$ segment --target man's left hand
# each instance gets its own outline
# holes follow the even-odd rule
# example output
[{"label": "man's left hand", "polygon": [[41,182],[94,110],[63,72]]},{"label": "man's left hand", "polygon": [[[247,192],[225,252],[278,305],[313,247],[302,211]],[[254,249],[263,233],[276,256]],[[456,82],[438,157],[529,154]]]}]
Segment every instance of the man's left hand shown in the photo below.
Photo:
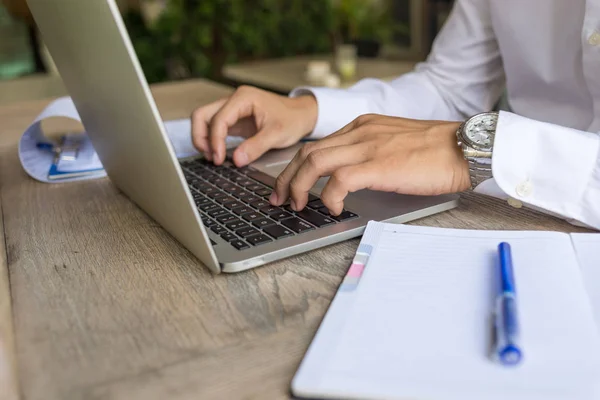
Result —
[{"label": "man's left hand", "polygon": [[335,133],[320,141],[307,143],[298,153],[277,179],[276,186],[270,200],[273,205],[282,205],[289,197],[292,210],[301,210],[307,205],[308,193],[320,177],[330,177],[321,194],[321,199],[332,215],[339,215],[344,207],[344,199],[349,193],[364,189],[414,195],[436,195],[463,191],[470,187],[468,166],[457,143],[455,134],[461,122],[415,120],[377,115],[363,115]]}]

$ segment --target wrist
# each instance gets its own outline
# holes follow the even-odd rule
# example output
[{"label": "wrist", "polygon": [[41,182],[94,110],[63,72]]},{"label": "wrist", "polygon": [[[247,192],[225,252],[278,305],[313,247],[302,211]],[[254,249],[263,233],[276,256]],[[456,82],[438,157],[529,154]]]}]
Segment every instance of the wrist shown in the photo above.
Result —
[{"label": "wrist", "polygon": [[313,131],[316,125],[318,114],[318,104],[314,95],[310,94],[307,94],[296,97],[290,99],[292,108],[297,118],[293,118],[300,128],[302,133],[302,137],[305,137]]}]

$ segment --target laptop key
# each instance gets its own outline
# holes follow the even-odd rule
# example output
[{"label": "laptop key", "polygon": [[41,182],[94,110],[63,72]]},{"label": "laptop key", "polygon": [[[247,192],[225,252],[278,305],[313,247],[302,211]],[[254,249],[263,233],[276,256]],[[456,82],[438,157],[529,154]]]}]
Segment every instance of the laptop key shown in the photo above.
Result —
[{"label": "laptop key", "polygon": [[345,210],[343,210],[341,214],[337,216],[330,216],[337,221],[343,221],[355,218],[359,217],[358,216],[358,215],[352,212]]},{"label": "laptop key", "polygon": [[231,214],[227,214],[219,216],[216,218],[219,223],[224,224],[237,220],[238,220],[237,217]]},{"label": "laptop key", "polygon": [[216,204],[211,202],[207,202],[209,203],[205,203],[199,206],[200,209],[205,212],[216,211],[214,210],[220,209],[219,205]]},{"label": "laptop key", "polygon": [[287,227],[293,231],[297,233],[299,233],[314,229],[314,227],[313,227],[306,222],[298,218],[292,217],[294,218],[285,219],[281,221],[280,220],[281,224]]},{"label": "laptop key", "polygon": [[247,243],[242,240],[238,239],[234,239],[236,240],[231,240],[229,243],[237,249],[240,250],[242,250],[250,247]]},{"label": "laptop key", "polygon": [[266,188],[262,185],[258,184],[255,183],[257,182],[252,182],[253,184],[246,187],[248,190],[255,191],[260,190]]},{"label": "laptop key", "polygon": [[245,238],[246,237],[254,235],[259,233],[260,232],[256,229],[252,227],[248,226],[247,228],[242,228],[236,231],[236,235],[237,234],[240,236]]},{"label": "laptop key", "polygon": [[284,237],[293,235],[294,234],[291,230],[284,227],[280,225],[272,225],[265,227],[262,229],[263,231],[276,239],[279,239]]},{"label": "laptop key", "polygon": [[209,195],[214,192],[218,191],[218,189],[211,185],[207,185],[207,186],[200,190],[203,193]]},{"label": "laptop key", "polygon": [[230,241],[238,239],[238,237],[232,233],[230,232],[225,232],[220,235],[221,237],[222,238],[227,241]]},{"label": "laptop key", "polygon": [[230,177],[231,180],[239,184],[239,182],[245,181],[247,180],[246,176],[238,174],[239,173],[234,173],[232,177]]},{"label": "laptop key", "polygon": [[292,214],[296,213],[295,212],[291,207],[291,205],[286,205],[284,208],[286,211]]},{"label": "laptop key", "polygon": [[328,216],[330,216],[330,213],[327,207],[324,206],[319,208],[318,207],[317,211],[322,214]]},{"label": "laptop key", "polygon": [[276,206],[269,205],[261,208],[260,207],[260,211],[265,214],[268,215],[275,214],[283,211],[282,209]]},{"label": "laptop key", "polygon": [[270,204],[268,201],[260,199],[250,203],[250,205],[258,209],[259,209],[270,206]]},{"label": "laptop key", "polygon": [[240,230],[241,229],[251,227],[247,223],[242,221],[238,219],[237,219],[230,222],[226,223],[226,227],[231,230],[234,231]]},{"label": "laptop key", "polygon": [[249,213],[241,215],[243,216],[241,217],[247,221],[251,222],[255,220],[259,219],[263,217],[263,215],[257,212],[251,212]]},{"label": "laptop key", "polygon": [[246,214],[252,212],[254,212],[254,210],[248,206],[242,206],[244,207],[240,207],[232,209],[232,210],[235,214],[240,215]]},{"label": "laptop key", "polygon": [[[247,187],[249,190],[249,186],[255,185],[255,181],[249,179],[245,179],[245,180],[238,181],[237,183],[241,186]],[[250,190],[252,190],[251,188]]]},{"label": "laptop key", "polygon": [[217,208],[207,212],[208,215],[214,218],[215,218],[222,215],[228,214],[227,210],[224,209],[220,207]]},{"label": "laptop key", "polygon": [[255,192],[256,194],[260,196],[266,197],[270,196],[273,191],[272,189],[264,189],[256,191]]},{"label": "laptop key", "polygon": [[236,202],[236,199],[230,196],[224,195],[226,196],[221,197],[216,199],[217,202],[223,205],[224,205],[231,202]]},{"label": "laptop key", "polygon": [[227,194],[223,192],[219,191],[215,191],[213,192],[208,194],[208,197],[213,198],[211,199],[217,200],[227,196]]},{"label": "laptop key", "polygon": [[216,225],[217,225],[217,221],[216,223],[214,220],[206,218],[208,219],[204,220],[203,219],[204,224],[207,228],[211,228]]},{"label": "laptop key", "polygon": [[239,207],[244,207],[246,206],[242,203],[236,200],[236,201],[225,203],[224,206],[225,207],[231,210],[232,210]]},{"label": "laptop key", "polygon": [[202,181],[196,183],[193,183],[191,186],[200,191],[200,192],[207,193],[204,191],[208,188],[212,187],[211,185],[206,182]]},{"label": "laptop key", "polygon": [[311,201],[308,203],[308,207],[316,210],[322,207],[324,207],[324,205],[320,199],[318,199],[316,200]]},{"label": "laptop key", "polygon": [[292,214],[282,210],[282,211],[275,213],[269,215],[270,217],[271,218],[278,221],[288,218],[292,217]]},{"label": "laptop key", "polygon": [[268,242],[271,242],[272,240],[271,238],[263,234],[260,234],[252,236],[246,238],[247,241],[251,244],[256,246],[257,245]]},{"label": "laptop key", "polygon": [[210,228],[212,231],[219,235],[223,233],[227,232],[227,230],[221,226],[217,225],[215,225]]},{"label": "laptop key", "polygon": [[212,203],[209,199],[201,195],[200,196],[202,197],[198,198],[194,198],[196,205],[200,206],[200,205]]},{"label": "laptop key", "polygon": [[333,224],[336,222],[331,218],[327,217],[315,211],[305,208],[303,210],[296,212],[297,216],[305,220],[318,227],[326,226],[327,225]]},{"label": "laptop key", "polygon": [[255,226],[259,228],[263,228],[268,226],[270,225],[274,225],[275,223],[274,221],[267,218],[262,218],[254,220],[253,219],[252,224]]}]

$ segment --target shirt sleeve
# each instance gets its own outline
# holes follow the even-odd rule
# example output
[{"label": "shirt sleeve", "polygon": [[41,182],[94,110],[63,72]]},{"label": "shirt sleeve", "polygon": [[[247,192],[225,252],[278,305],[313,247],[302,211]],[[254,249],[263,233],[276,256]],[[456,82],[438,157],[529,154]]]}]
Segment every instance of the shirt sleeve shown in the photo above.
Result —
[{"label": "shirt sleeve", "polygon": [[566,219],[575,224],[600,229],[600,135],[534,120],[501,110],[498,120],[492,162],[493,178],[479,185],[474,191],[512,201],[513,205],[523,204],[535,209]]},{"label": "shirt sleeve", "polygon": [[405,74],[390,82],[373,79],[364,79],[347,89],[336,89],[312,87],[298,87],[289,94],[293,97],[310,93],[317,99],[318,107],[317,123],[309,138],[322,138],[340,129],[360,115],[374,113],[416,119],[462,120],[474,114],[492,109],[502,94],[505,81],[501,57],[492,26],[488,0],[457,0],[444,26],[437,37],[426,61],[418,64],[412,72]]}]

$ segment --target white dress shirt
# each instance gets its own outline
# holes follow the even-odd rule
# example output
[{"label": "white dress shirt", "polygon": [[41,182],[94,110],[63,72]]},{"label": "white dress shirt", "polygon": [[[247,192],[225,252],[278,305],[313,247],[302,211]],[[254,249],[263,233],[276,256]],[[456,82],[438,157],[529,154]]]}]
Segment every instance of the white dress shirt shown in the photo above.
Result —
[{"label": "white dress shirt", "polygon": [[341,128],[361,114],[374,113],[418,119],[463,120],[477,113],[491,110],[506,89],[510,111],[501,111],[497,128],[492,164],[494,178],[479,185],[475,191],[505,199],[513,206],[525,205],[566,219],[573,223],[600,228],[600,0],[457,0],[426,61],[417,65],[415,70],[388,83],[373,79],[365,79],[348,89],[334,89],[305,87],[292,90],[291,97],[311,91],[318,101],[318,120],[311,137],[321,138]]}]

